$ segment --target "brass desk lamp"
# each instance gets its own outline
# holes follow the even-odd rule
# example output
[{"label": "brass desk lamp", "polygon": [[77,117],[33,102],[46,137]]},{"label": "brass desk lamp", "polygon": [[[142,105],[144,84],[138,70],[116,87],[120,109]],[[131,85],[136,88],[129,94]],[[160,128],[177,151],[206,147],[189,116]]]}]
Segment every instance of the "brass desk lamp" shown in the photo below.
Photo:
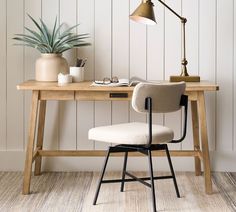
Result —
[{"label": "brass desk lamp", "polygon": [[[188,63],[186,57],[186,48],[185,29],[185,25],[187,21],[187,19],[181,16],[172,9],[162,1],[158,0],[161,4],[162,4],[168,9],[181,20],[183,33],[182,34],[182,58],[181,65],[182,63],[182,68],[180,76],[170,76],[170,81],[173,82],[183,81],[190,82],[199,82],[201,77],[197,76],[189,76],[188,72],[187,71],[187,65]],[[151,0],[142,0],[141,4],[138,7],[130,16],[130,19],[137,22],[149,25],[155,25],[156,23],[154,11],[153,9],[154,5]]]}]

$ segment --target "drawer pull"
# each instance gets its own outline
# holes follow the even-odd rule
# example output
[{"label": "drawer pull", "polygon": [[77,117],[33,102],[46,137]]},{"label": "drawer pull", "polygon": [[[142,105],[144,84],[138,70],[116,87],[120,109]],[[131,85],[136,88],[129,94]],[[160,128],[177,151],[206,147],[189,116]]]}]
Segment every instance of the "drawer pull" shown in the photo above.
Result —
[{"label": "drawer pull", "polygon": [[110,93],[110,98],[128,98],[128,93]]}]

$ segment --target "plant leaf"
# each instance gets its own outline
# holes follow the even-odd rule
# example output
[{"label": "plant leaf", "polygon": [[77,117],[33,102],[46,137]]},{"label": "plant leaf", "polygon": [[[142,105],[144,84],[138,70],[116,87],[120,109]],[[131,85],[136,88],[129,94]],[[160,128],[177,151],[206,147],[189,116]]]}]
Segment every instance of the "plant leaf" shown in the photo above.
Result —
[{"label": "plant leaf", "polygon": [[26,37],[15,37],[12,39],[16,40],[31,44],[35,44],[37,45],[40,43],[33,41],[35,40],[32,40]]},{"label": "plant leaf", "polygon": [[42,29],[44,36],[45,37],[48,44],[50,45],[51,36],[49,31],[47,27],[43,21],[42,20],[41,18],[40,21],[42,25]]},{"label": "plant leaf", "polygon": [[61,33],[61,29],[64,24],[60,24],[57,28],[57,16],[55,19],[54,25],[52,31],[50,31],[46,24],[45,24],[41,18],[39,23],[32,17],[28,14],[29,17],[37,28],[37,30],[32,30],[26,27],[25,26],[25,30],[29,33],[27,34],[16,34],[16,37],[12,38],[15,40],[22,42],[22,43],[15,45],[18,45],[30,47],[38,49],[40,52],[45,53],[61,53],[69,49],[76,47],[84,46],[91,45],[83,40],[89,38],[89,34],[77,34],[72,32],[72,30],[79,26],[79,24],[77,24],[65,30]]},{"label": "plant leaf", "polygon": [[74,35],[67,37],[63,37],[65,38],[60,40],[59,38],[58,40],[53,47],[53,49],[55,49],[59,46],[63,45],[65,43],[69,43],[73,41],[80,41],[81,39],[88,38],[88,34],[83,34],[79,35]]},{"label": "plant leaf", "polygon": [[[29,35],[19,34],[14,34],[17,36],[24,37],[34,40],[36,42],[41,42],[41,41],[34,37]],[[13,37],[13,39],[14,39],[14,38]]]},{"label": "plant leaf", "polygon": [[87,42],[83,43],[81,43],[73,46],[76,47],[89,46],[92,44],[90,43],[85,43]]},{"label": "plant leaf", "polygon": [[38,50],[42,53],[46,53],[48,51],[43,48],[35,45],[23,43],[19,43],[21,44],[14,44],[14,46],[24,46],[34,48]]},{"label": "plant leaf", "polygon": [[12,39],[17,40],[28,44],[44,47],[46,50],[47,48],[48,53],[51,53],[52,51],[52,47],[46,43],[36,42],[35,41],[25,37],[15,37]]},{"label": "plant leaf", "polygon": [[43,34],[45,40],[46,38],[42,29],[36,21],[28,14],[29,17],[33,22],[39,30],[41,33],[42,36]]},{"label": "plant leaf", "polygon": [[63,22],[62,24],[60,24],[58,28],[56,30],[55,35],[55,39],[59,37],[59,33],[61,28],[64,24]]},{"label": "plant leaf", "polygon": [[40,34],[26,27],[25,28],[25,29],[37,38],[42,42],[46,42],[45,41]]},{"label": "plant leaf", "polygon": [[65,36],[73,29],[79,26],[81,24],[77,24],[73,26],[64,31],[59,37],[61,39]]},{"label": "plant leaf", "polygon": [[54,25],[52,34],[50,42],[50,45],[53,46],[54,42],[56,29],[57,21],[57,17],[56,17]]}]

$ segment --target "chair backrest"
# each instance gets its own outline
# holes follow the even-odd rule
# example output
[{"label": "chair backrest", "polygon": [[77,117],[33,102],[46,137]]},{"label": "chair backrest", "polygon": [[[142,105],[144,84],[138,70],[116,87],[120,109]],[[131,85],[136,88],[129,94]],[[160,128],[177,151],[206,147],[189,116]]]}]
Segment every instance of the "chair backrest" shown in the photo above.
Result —
[{"label": "chair backrest", "polygon": [[148,96],[152,98],[152,112],[157,113],[166,113],[176,111],[180,109],[181,108],[180,104],[181,96],[184,94],[186,85],[185,86],[185,82],[181,82],[177,83],[158,83],[160,84],[154,83],[140,83],[134,88],[132,100],[132,106],[136,112],[145,113],[148,111],[145,108],[145,100]]}]

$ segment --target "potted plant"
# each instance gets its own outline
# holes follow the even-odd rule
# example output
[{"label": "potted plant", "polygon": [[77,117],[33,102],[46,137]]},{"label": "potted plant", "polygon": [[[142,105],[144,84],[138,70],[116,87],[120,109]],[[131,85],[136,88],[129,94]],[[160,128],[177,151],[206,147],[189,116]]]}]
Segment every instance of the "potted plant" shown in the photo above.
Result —
[{"label": "potted plant", "polygon": [[34,48],[41,52],[41,57],[36,61],[35,70],[36,73],[34,78],[38,81],[57,81],[57,77],[59,73],[65,74],[69,72],[69,67],[66,59],[61,56],[63,52],[73,48],[90,45],[90,43],[84,41],[84,39],[89,38],[88,34],[76,34],[71,31],[78,26],[78,24],[71,27],[66,30],[62,31],[61,29],[63,24],[57,26],[57,17],[55,20],[54,26],[51,32],[44,22],[40,19],[39,23],[29,15],[29,17],[35,25],[38,31],[33,30],[25,27],[26,31],[30,34],[16,34],[15,40],[19,41],[21,42],[14,45],[21,45]]}]

